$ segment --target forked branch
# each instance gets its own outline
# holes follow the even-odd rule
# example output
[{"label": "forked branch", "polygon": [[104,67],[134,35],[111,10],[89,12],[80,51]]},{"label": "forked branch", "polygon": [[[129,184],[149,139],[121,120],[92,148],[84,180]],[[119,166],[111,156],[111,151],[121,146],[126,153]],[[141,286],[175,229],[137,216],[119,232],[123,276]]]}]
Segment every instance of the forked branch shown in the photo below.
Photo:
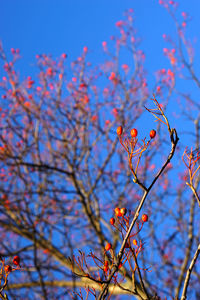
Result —
[{"label": "forked branch", "polygon": [[[161,175],[168,164],[171,160],[175,152],[176,147],[179,139],[175,128],[171,129],[168,120],[163,111],[160,104],[158,102],[155,98],[155,97],[152,99],[157,108],[155,109],[146,109],[150,112],[156,117],[156,119],[162,122],[167,125],[171,143],[171,150],[165,162],[151,183],[148,188],[144,186],[144,184],[139,182],[138,184],[137,180],[135,180],[135,184],[136,182],[144,191],[143,195],[137,208],[133,219],[127,232],[117,256],[116,264],[115,264],[111,273],[107,281],[104,285],[102,290],[98,298],[98,300],[100,300],[105,299],[108,289],[110,283],[113,277],[118,270],[124,251],[125,247],[126,244],[133,228],[138,218],[140,212],[148,195],[151,190],[153,186]],[[140,295],[141,299],[150,299],[150,297],[146,291],[143,286],[141,290],[142,290],[142,295]],[[130,156],[130,152],[125,149],[128,153]]]}]

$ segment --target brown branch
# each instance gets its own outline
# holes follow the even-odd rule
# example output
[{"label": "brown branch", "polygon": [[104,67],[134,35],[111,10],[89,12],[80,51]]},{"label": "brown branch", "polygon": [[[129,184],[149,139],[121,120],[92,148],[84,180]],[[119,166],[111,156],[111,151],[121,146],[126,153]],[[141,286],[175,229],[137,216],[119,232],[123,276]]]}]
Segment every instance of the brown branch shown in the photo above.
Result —
[{"label": "brown branch", "polygon": [[186,297],[188,285],[189,285],[189,281],[191,276],[192,271],[197,260],[198,256],[200,252],[200,244],[199,244],[197,249],[191,262],[189,267],[187,271],[185,280],[182,294],[181,299],[182,300],[186,300],[187,297]]},{"label": "brown branch", "polygon": [[190,184],[187,182],[186,183],[191,189],[198,203],[198,204],[200,208],[200,199],[194,186]]},{"label": "brown branch", "polygon": [[148,294],[145,288],[144,284],[140,270],[137,259],[135,252],[134,251],[136,250],[132,250],[133,257],[135,262],[135,266],[136,266],[140,282],[141,286],[142,289],[147,296],[149,300]]},{"label": "brown branch", "polygon": [[[179,139],[177,133],[175,129],[171,129],[168,122],[167,121],[168,129],[168,130],[170,134],[171,146],[171,150],[166,161],[161,168],[148,188],[145,190],[141,200],[136,211],[133,219],[127,232],[120,249],[117,257],[117,261],[115,266],[114,266],[106,284],[104,284],[104,287],[98,298],[98,300],[100,300],[104,299],[104,295],[106,292],[113,277],[118,270],[118,267],[121,261],[124,251],[125,246],[132,230],[138,217],[140,212],[147,197],[147,196],[155,183],[158,179],[168,164],[171,160],[175,152],[176,147]],[[147,296],[146,292],[143,299],[148,299],[148,294]]]},{"label": "brown branch", "polygon": [[[80,280],[72,281],[67,281],[63,280],[59,281],[60,280],[48,281],[44,281],[45,286],[54,287],[61,287],[65,288],[70,287],[70,288],[79,287],[85,288],[86,287],[94,288],[99,291],[102,289],[100,285],[93,280],[85,277]],[[116,286],[118,285],[112,284],[109,287],[109,288],[110,293],[112,290],[112,294],[116,295],[123,294],[130,294],[130,290],[129,289],[132,285],[132,281],[130,280],[123,284],[123,288]],[[30,288],[37,287],[41,286],[40,281],[36,281],[34,282],[29,282],[17,283],[9,284],[8,288],[11,290],[12,289]]]}]

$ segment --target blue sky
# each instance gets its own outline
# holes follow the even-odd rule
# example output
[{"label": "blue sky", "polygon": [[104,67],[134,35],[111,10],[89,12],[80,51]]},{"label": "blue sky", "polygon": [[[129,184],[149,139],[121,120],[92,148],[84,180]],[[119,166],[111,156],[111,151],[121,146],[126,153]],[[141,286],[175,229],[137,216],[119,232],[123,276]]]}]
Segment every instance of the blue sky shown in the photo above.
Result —
[{"label": "blue sky", "polygon": [[[88,55],[89,60],[98,65],[104,58],[102,47],[102,42],[106,41],[111,44],[110,37],[117,32],[115,23],[123,18],[123,12],[129,8],[133,8],[134,12],[135,27],[138,32],[138,36],[142,38],[141,45],[141,49],[145,52],[146,56],[145,66],[149,73],[149,77],[153,76],[156,70],[170,67],[169,61],[163,56],[163,48],[168,46],[161,36],[165,33],[173,36],[175,27],[173,22],[166,10],[158,4],[158,0],[4,0],[0,0],[0,9],[1,13],[0,24],[0,38],[7,53],[10,53],[10,48],[19,48],[22,58],[18,64],[20,73],[27,76],[32,75],[33,71],[32,67],[36,62],[35,56],[42,53],[49,54],[56,58],[63,53],[67,53],[69,62],[75,60],[82,52],[84,46],[87,46],[89,50]],[[188,35],[197,39],[196,48],[197,57],[196,58],[198,68],[199,62],[200,43],[198,39],[200,24],[200,0],[180,0],[180,5],[178,12],[181,19],[181,12],[186,10],[191,16],[193,21],[188,24]],[[0,77],[2,77],[1,71],[0,67]],[[151,122],[149,126],[153,126]]]},{"label": "blue sky", "polygon": [[[123,12],[129,8],[133,8],[135,12],[135,25],[138,30],[138,34],[142,39],[141,48],[147,53],[146,67],[154,70],[160,67],[161,61],[166,62],[162,55],[162,48],[166,46],[162,38],[163,33],[173,34],[174,30],[174,25],[168,14],[164,8],[158,4],[158,0],[84,0],[61,0],[57,1],[53,0],[1,0],[0,3],[1,16],[0,21],[0,38],[3,42],[4,48],[8,51],[12,48],[19,48],[25,65],[33,63],[35,59],[35,55],[41,53],[51,54],[55,57],[60,56],[61,53],[66,52],[70,60],[76,59],[81,52],[84,45],[89,47],[91,60],[96,61],[101,56],[102,50],[101,41],[109,41],[110,36],[116,33],[115,22],[123,18]],[[181,0],[179,11],[188,11],[192,17],[192,21],[189,26],[189,30],[196,35],[200,26],[200,20],[199,16],[200,6],[200,1],[196,0]]]},{"label": "blue sky", "polygon": [[[0,24],[0,39],[6,52],[11,59],[10,48],[19,48],[22,58],[17,64],[17,68],[21,75],[22,79],[30,75],[34,77],[37,71],[33,66],[36,65],[36,54],[51,54],[54,58],[59,57],[63,53],[67,53],[68,57],[67,62],[68,63],[76,59],[82,52],[85,45],[89,49],[87,57],[93,64],[98,65],[105,59],[102,48],[102,42],[107,41],[109,47],[112,43],[109,38],[118,32],[115,23],[123,18],[124,11],[130,8],[134,9],[134,25],[137,31],[137,35],[141,38],[141,43],[140,47],[144,52],[146,56],[145,67],[148,71],[147,80],[149,87],[153,87],[155,83],[155,73],[158,69],[171,67],[168,59],[163,54],[163,47],[172,47],[164,41],[162,36],[164,33],[173,37],[175,34],[175,26],[167,11],[162,6],[158,4],[158,0],[56,0],[8,0],[4,1],[0,0],[0,9],[1,13]],[[196,41],[195,47],[197,55],[200,51],[200,42],[198,39],[200,24],[200,1],[196,0],[181,0],[177,13],[182,21],[181,12],[186,11],[192,18],[187,27],[187,35]],[[181,89],[191,90],[194,95],[199,97],[198,90],[197,93],[187,80],[187,84],[182,84]],[[198,56],[196,56],[197,70],[198,72]],[[180,130],[182,130],[182,124],[183,119],[180,122]],[[124,63],[128,63],[126,57],[124,57]]]}]

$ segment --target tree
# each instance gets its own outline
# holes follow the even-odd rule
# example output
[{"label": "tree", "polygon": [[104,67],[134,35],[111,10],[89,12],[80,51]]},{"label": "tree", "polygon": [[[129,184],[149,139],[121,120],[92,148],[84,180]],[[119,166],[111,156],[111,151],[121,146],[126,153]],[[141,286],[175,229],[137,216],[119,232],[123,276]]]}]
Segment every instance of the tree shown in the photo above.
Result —
[{"label": "tree", "polygon": [[[172,40],[165,35],[164,39],[171,45],[163,50],[171,65],[168,70],[161,67],[158,71],[154,89],[148,87],[144,65],[145,54],[141,51],[133,22],[133,11],[129,9],[124,20],[116,23],[119,33],[113,40],[116,52],[110,52],[108,43],[103,42],[103,49],[107,58],[102,66],[94,66],[87,60],[88,48],[84,47],[82,54],[71,66],[71,71],[66,71],[67,55],[63,53],[57,61],[46,55],[37,55],[38,79],[29,76],[21,81],[15,65],[20,56],[19,50],[11,48],[12,56],[10,62],[2,47],[0,51],[5,73],[1,82],[2,99],[0,133],[0,170],[1,182],[0,186],[1,264],[1,298],[22,299],[84,299],[88,297],[100,299],[119,296],[121,300],[126,296],[141,299],[186,299],[186,294],[191,300],[199,297],[199,265],[197,261],[200,250],[198,221],[200,201],[198,193],[200,176],[199,171],[199,104],[192,92],[182,92],[182,80],[192,79],[193,85],[199,88],[200,82],[195,70],[192,47],[185,34],[189,16],[183,12],[181,23],[177,17],[177,4],[172,1],[159,1],[172,15],[177,31],[177,40]],[[179,110],[184,116],[190,133],[180,133],[170,124],[174,113],[169,109],[175,95],[179,95]],[[121,49],[126,50],[126,58],[130,65],[121,61]],[[151,129],[147,129],[147,119]],[[113,134],[113,129],[117,129],[117,134]]]}]

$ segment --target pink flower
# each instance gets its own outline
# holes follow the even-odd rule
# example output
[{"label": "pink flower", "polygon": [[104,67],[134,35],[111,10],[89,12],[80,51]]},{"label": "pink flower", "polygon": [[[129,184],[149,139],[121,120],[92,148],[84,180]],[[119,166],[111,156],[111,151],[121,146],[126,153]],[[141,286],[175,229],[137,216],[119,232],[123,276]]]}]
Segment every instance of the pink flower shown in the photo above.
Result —
[{"label": "pink flower", "polygon": [[86,45],[83,49],[83,50],[86,54],[88,51],[88,47]]},{"label": "pink flower", "polygon": [[185,12],[183,12],[181,13],[184,18],[188,17],[187,16],[187,13]]},{"label": "pink flower", "polygon": [[64,59],[66,59],[67,58],[67,54],[64,53],[60,56]]},{"label": "pink flower", "polygon": [[122,67],[124,70],[124,71],[128,70],[129,66],[127,64],[123,64]]},{"label": "pink flower", "polygon": [[121,27],[123,25],[123,21],[117,21],[115,25],[117,26],[115,27]]},{"label": "pink flower", "polygon": [[113,72],[112,71],[109,77],[109,80],[114,80],[116,77],[115,73]]}]

